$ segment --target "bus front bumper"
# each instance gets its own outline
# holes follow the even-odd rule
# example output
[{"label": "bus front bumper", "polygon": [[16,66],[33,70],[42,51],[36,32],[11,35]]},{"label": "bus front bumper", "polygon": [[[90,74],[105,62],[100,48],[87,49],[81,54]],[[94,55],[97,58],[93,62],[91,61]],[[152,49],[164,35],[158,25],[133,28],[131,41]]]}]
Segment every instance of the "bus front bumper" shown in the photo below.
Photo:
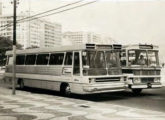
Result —
[{"label": "bus front bumper", "polygon": [[155,84],[153,83],[149,83],[147,84],[135,84],[129,85],[129,88],[134,89],[141,89],[154,88],[161,88],[162,86],[162,84],[160,83]]},{"label": "bus front bumper", "polygon": [[98,84],[91,85],[87,85],[83,86],[83,90],[84,92],[89,94],[92,93],[99,93],[108,92],[123,91],[126,89],[125,83],[117,83],[113,84],[100,84],[96,85]]}]

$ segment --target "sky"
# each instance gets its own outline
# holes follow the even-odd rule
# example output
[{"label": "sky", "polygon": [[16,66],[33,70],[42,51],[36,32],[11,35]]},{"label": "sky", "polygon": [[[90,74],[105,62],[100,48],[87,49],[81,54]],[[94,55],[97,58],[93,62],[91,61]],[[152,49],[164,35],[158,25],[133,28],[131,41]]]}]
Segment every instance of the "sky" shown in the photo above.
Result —
[{"label": "sky", "polygon": [[[72,10],[62,13],[53,15],[45,18],[53,22],[57,22],[62,24],[62,32],[69,31],[88,31],[98,33],[102,35],[110,37],[119,43],[126,44],[136,44],[143,43],[154,44],[159,45],[160,49],[160,53],[161,57],[165,60],[165,33],[164,35],[165,29],[165,0],[99,0],[92,4]],[[29,11],[31,15],[55,8],[76,1],[70,0],[19,0],[18,10],[17,8],[18,13]],[[12,14],[13,10],[11,2],[13,0],[0,0],[3,4],[3,14]],[[81,3],[90,2],[93,0],[86,0]]]}]

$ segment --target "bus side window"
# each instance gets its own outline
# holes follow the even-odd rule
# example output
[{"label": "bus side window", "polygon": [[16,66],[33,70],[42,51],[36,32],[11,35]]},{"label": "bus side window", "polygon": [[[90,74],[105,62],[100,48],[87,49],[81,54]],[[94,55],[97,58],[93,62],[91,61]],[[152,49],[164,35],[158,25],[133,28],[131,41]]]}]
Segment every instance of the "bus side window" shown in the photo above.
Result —
[{"label": "bus side window", "polygon": [[50,57],[49,65],[62,65],[64,57],[64,53],[54,53],[56,54],[51,54]]},{"label": "bus side window", "polygon": [[66,54],[65,61],[65,65],[72,65],[72,52],[67,52]]},{"label": "bus side window", "polygon": [[24,65],[25,59],[25,55],[17,55],[16,58],[16,65]]},{"label": "bus side window", "polygon": [[34,65],[36,60],[36,55],[28,55],[26,56],[25,65]]},{"label": "bus side window", "polygon": [[36,65],[47,65],[48,64],[49,54],[39,54],[37,57]]},{"label": "bus side window", "polygon": [[121,51],[120,54],[120,58],[121,66],[126,66],[126,52],[125,51]]},{"label": "bus side window", "polygon": [[74,65],[73,74],[80,75],[80,61],[79,52],[75,52],[74,55]]}]

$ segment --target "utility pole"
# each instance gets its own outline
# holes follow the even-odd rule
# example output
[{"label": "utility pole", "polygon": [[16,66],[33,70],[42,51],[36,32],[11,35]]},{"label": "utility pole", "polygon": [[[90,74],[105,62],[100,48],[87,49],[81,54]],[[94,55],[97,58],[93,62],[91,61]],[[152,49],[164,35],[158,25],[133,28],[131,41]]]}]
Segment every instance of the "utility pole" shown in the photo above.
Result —
[{"label": "utility pole", "polygon": [[12,70],[13,74],[12,83],[12,95],[15,95],[16,93],[16,89],[15,91],[16,87],[16,9],[17,5],[16,7],[17,1],[18,0],[13,0],[13,9],[14,7],[13,12],[14,10],[13,19],[13,66]]}]

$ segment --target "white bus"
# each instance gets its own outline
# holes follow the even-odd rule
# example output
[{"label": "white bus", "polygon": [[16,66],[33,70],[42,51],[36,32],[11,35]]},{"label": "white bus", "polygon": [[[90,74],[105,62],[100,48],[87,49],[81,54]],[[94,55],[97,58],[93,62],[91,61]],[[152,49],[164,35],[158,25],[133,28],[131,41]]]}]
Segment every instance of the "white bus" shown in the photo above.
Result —
[{"label": "white bus", "polygon": [[142,90],[143,89],[155,88],[159,88],[162,86],[161,83],[160,79],[161,79],[160,75],[161,69],[159,62],[158,50],[158,46],[144,44],[140,44],[138,45],[129,45],[123,46],[122,51],[120,57],[121,59],[122,71],[127,77],[126,83],[128,87],[129,88],[135,93],[139,94]]},{"label": "white bus", "polygon": [[[22,89],[24,86],[31,87],[40,88],[54,90],[59,91],[65,95],[69,95],[70,93],[83,94],[89,94],[107,92],[117,91],[121,91],[125,90],[124,76],[122,75],[119,56],[119,49],[121,49],[121,45],[106,45],[84,44],[86,45],[70,46],[65,46],[50,48],[41,48],[21,50],[17,50],[16,54],[16,73],[17,83]],[[8,51],[6,54],[8,58],[5,75],[5,83],[12,83],[12,51]]]}]

